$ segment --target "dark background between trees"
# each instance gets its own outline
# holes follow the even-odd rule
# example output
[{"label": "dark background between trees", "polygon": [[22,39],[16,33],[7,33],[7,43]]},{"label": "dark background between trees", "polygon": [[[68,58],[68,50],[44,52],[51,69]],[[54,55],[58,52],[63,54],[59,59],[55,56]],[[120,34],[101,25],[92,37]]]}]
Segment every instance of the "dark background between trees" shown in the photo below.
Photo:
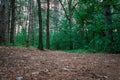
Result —
[{"label": "dark background between trees", "polygon": [[88,50],[94,52],[104,52],[119,53],[120,51],[120,4],[120,0],[0,0],[0,45],[12,46],[33,47],[37,47],[41,50],[45,49],[60,50]]}]

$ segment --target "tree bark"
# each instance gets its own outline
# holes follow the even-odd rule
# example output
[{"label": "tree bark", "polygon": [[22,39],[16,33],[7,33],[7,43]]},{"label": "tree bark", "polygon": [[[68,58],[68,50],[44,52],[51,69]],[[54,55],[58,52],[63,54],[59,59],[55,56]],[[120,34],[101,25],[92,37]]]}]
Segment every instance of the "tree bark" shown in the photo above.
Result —
[{"label": "tree bark", "polygon": [[6,10],[6,2],[8,1],[4,0],[1,0],[0,9],[0,44],[5,44],[6,40],[6,33],[7,23],[6,14],[7,16],[6,12],[7,8]]},{"label": "tree bark", "polygon": [[37,0],[38,6],[38,10],[39,22],[39,44],[38,48],[41,50],[43,50],[43,46],[42,33],[42,17],[41,10],[42,12],[41,7],[41,1],[39,0]]},{"label": "tree bark", "polygon": [[12,12],[11,21],[11,25],[10,38],[10,43],[13,43],[14,45],[14,41],[15,29],[15,0],[11,0],[11,7],[12,11],[11,14]]},{"label": "tree bark", "polygon": [[69,14],[69,23],[70,35],[70,50],[74,49],[73,48],[73,44],[72,37],[73,39],[71,32],[72,34],[72,0],[71,0],[68,2]]},{"label": "tree bark", "polygon": [[56,0],[54,0],[54,15],[53,13],[54,17],[54,34],[58,33],[58,28],[59,16],[59,6],[58,8],[59,2]]},{"label": "tree bark", "polygon": [[28,11],[29,17],[29,22],[28,31],[28,35],[26,43],[26,47],[29,47],[30,45],[31,39],[32,35],[31,37],[32,31],[31,33],[32,29],[32,23],[33,25],[32,16],[32,0],[29,0],[29,5],[28,9],[29,13]]},{"label": "tree bark", "polygon": [[109,4],[108,4],[107,0],[103,0],[104,4],[105,18],[106,27],[105,30],[106,38],[110,40],[112,42],[108,43],[107,41],[108,45],[107,43],[105,50],[108,51],[109,51],[111,45],[113,41],[112,34],[112,25],[111,27],[112,23],[112,19],[111,8],[110,9],[111,5]]},{"label": "tree bark", "polygon": [[30,21],[31,25],[31,31],[30,29],[31,37],[31,45],[34,46],[34,37],[35,33],[34,24],[34,0],[30,0],[30,5],[31,3],[30,7],[31,5],[31,11],[30,9],[31,13],[31,23]]},{"label": "tree bark", "polygon": [[50,8],[49,10],[50,6],[49,0],[47,0],[47,14],[46,27],[46,48],[49,49],[50,49],[50,40],[49,27],[49,12]]},{"label": "tree bark", "polygon": [[8,25],[7,30],[8,28],[7,33],[7,38],[9,43],[10,37],[10,29],[11,23],[10,25],[11,21],[10,23],[11,13],[11,7],[10,9],[11,5],[9,2],[8,9]]},{"label": "tree bark", "polygon": [[106,34],[106,37],[110,37],[112,35],[112,31],[109,27],[111,24],[112,26],[112,21],[111,12],[110,5],[106,3],[106,0],[104,0],[105,4],[104,6],[105,14],[105,20],[107,27],[106,28],[106,32],[105,30]]}]

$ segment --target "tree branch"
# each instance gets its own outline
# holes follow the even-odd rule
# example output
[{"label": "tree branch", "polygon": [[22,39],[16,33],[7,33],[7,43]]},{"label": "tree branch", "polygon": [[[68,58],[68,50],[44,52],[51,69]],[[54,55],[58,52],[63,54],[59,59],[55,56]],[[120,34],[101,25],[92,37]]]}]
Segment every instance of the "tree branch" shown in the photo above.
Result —
[{"label": "tree branch", "polygon": [[65,8],[61,1],[62,0],[59,0],[60,3],[64,11],[65,15],[67,19],[68,21],[69,19],[69,17]]},{"label": "tree branch", "polygon": [[72,6],[72,11],[75,9],[79,2],[75,3],[77,4],[74,4],[73,8]]}]

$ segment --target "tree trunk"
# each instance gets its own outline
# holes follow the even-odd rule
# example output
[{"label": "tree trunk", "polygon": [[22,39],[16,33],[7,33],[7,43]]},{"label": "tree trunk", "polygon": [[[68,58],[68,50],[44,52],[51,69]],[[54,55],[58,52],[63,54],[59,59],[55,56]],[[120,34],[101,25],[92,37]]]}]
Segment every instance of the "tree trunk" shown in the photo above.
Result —
[{"label": "tree trunk", "polygon": [[74,49],[73,48],[73,44],[72,37],[73,39],[71,32],[72,34],[72,0],[71,0],[68,2],[69,14],[69,23],[70,35],[70,50]]},{"label": "tree trunk", "polygon": [[29,17],[29,22],[28,31],[28,35],[26,43],[26,47],[29,47],[30,46],[30,42],[31,38],[30,40],[31,36],[32,33],[31,32],[33,22],[32,21],[32,0],[29,0],[29,8],[28,6],[29,13],[28,11]]},{"label": "tree trunk", "polygon": [[4,0],[1,0],[0,9],[0,44],[5,44],[6,40],[6,32],[7,24],[6,21],[7,23],[6,14],[7,16],[6,12],[7,8],[6,10],[6,2],[8,1]]},{"label": "tree trunk", "polygon": [[35,23],[34,18],[34,7],[35,9],[34,4],[34,0],[31,0],[31,45],[34,46],[34,38],[35,32],[34,21]]},{"label": "tree trunk", "polygon": [[42,33],[42,17],[41,10],[42,12],[41,7],[41,1],[39,0],[37,0],[38,6],[38,10],[39,22],[39,44],[38,48],[41,50],[43,50],[43,46]]},{"label": "tree trunk", "polygon": [[65,10],[65,7],[63,3],[62,4],[62,0],[59,0],[60,3],[64,11],[66,19],[68,20],[69,27],[69,31],[70,35],[67,36],[71,37],[69,39],[70,44],[69,42],[70,46],[69,44],[69,49],[72,50],[73,48],[73,44],[72,37],[73,39],[72,34],[72,20],[73,12],[75,11],[71,10],[77,5],[73,6],[72,5],[72,1],[74,0],[68,0],[68,13],[66,8]]},{"label": "tree trunk", "polygon": [[110,6],[111,5],[108,5],[105,1],[107,0],[104,0],[105,4],[104,6],[105,14],[105,19],[107,27],[106,28],[106,37],[110,37],[112,35],[112,31],[109,27],[112,23],[111,11]]},{"label": "tree trunk", "polygon": [[113,40],[112,37],[112,27],[111,29],[112,21],[112,16],[110,7],[110,3],[109,5],[107,1],[106,3],[106,0],[102,1],[104,2],[104,6],[105,14],[105,18],[106,28],[105,32],[106,36],[111,42],[107,45],[106,44],[106,48],[107,52],[109,48],[110,49],[111,44]]},{"label": "tree trunk", "polygon": [[15,0],[11,0],[11,7],[12,11],[11,22],[11,26],[10,39],[10,43],[13,43],[14,45],[14,41],[15,29]]},{"label": "tree trunk", "polygon": [[59,4],[57,0],[54,0],[54,6],[55,4],[54,9],[54,15],[53,13],[54,17],[54,34],[58,33],[58,28],[59,16],[59,10],[58,6]]},{"label": "tree trunk", "polygon": [[50,5],[49,0],[47,0],[47,14],[46,27],[46,48],[49,49],[50,49],[50,40],[49,27],[49,7]]},{"label": "tree trunk", "polygon": [[11,21],[10,23],[11,14],[11,10],[10,6],[11,6],[9,2],[8,9],[8,26],[7,30],[8,28],[7,33],[7,38],[9,43],[10,37],[10,29],[11,23],[10,25]]},{"label": "tree trunk", "polygon": [[72,37],[73,39],[72,34],[72,20],[70,18],[69,22],[69,26],[70,32],[69,31],[70,35],[69,34],[70,38],[70,47],[69,45],[71,51],[73,48],[73,44]]}]

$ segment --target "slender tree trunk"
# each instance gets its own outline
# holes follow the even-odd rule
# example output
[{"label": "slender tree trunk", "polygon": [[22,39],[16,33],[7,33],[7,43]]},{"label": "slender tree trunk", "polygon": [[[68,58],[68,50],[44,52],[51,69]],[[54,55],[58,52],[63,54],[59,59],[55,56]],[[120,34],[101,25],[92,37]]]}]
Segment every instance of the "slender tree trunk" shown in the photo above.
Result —
[{"label": "slender tree trunk", "polygon": [[59,4],[57,0],[54,0],[54,6],[55,4],[54,9],[54,26],[55,24],[54,29],[54,33],[55,35],[58,31],[58,27],[59,17],[59,13],[58,12],[59,8],[57,7]]},{"label": "slender tree trunk", "polygon": [[70,43],[69,48],[70,50],[73,49],[73,44],[72,37],[73,39],[72,34],[72,20],[73,12],[75,11],[71,10],[77,5],[72,6],[72,1],[74,0],[68,0],[68,13],[66,8],[65,10],[65,7],[63,3],[62,4],[62,0],[59,0],[60,3],[65,13],[65,16],[68,21],[69,27],[69,34],[70,32],[69,38],[70,36],[69,41]]},{"label": "slender tree trunk", "polygon": [[31,25],[30,21],[30,17],[29,16],[29,20],[28,31],[28,35],[26,43],[26,47],[29,47],[30,45],[30,30],[31,28],[30,23]]},{"label": "slender tree trunk", "polygon": [[70,47],[71,51],[73,48],[73,44],[72,37],[73,39],[71,32],[72,34],[72,0],[71,0],[68,2],[69,14],[69,23],[70,35]]},{"label": "slender tree trunk", "polygon": [[8,17],[9,13],[8,14],[9,10],[9,1],[8,0],[4,0],[5,2],[5,15],[4,22],[5,20],[4,24],[5,23],[4,25],[5,29],[4,27],[5,32],[4,36],[5,40],[4,38],[5,44],[5,46],[8,41],[8,36],[9,38],[8,32],[8,28],[9,22],[8,24],[9,20],[8,19],[9,15]]},{"label": "slender tree trunk", "polygon": [[34,46],[34,37],[35,33],[34,20],[34,0],[31,0],[31,45]]},{"label": "slender tree trunk", "polygon": [[43,50],[43,46],[42,33],[42,17],[41,10],[42,12],[41,7],[41,1],[39,0],[37,0],[38,6],[38,10],[39,22],[39,44],[38,48],[41,50]]},{"label": "slender tree trunk", "polygon": [[49,49],[50,49],[50,40],[49,27],[49,7],[50,5],[49,0],[47,0],[47,14],[46,27],[46,48]]},{"label": "slender tree trunk", "polygon": [[10,23],[11,13],[11,8],[10,7],[11,5],[9,3],[8,12],[8,29],[7,33],[8,41],[9,43],[10,37],[10,25],[11,21]]},{"label": "slender tree trunk", "polygon": [[69,45],[71,51],[73,48],[73,44],[72,37],[73,39],[72,34],[72,22],[70,17],[69,23],[70,35],[69,34],[70,38],[70,47]]},{"label": "slender tree trunk", "polygon": [[106,36],[110,41],[111,39],[111,43],[110,43],[106,46],[106,50],[108,50],[110,47],[113,40],[112,37],[112,30],[110,26],[112,25],[112,17],[110,5],[106,2],[107,0],[102,1],[104,2],[104,4],[105,16],[106,28],[105,32]]},{"label": "slender tree trunk", "polygon": [[109,28],[108,27],[112,24],[112,20],[111,13],[110,5],[108,5],[105,1],[107,0],[104,0],[105,4],[104,6],[105,14],[105,19],[107,27],[106,28],[106,37],[110,37],[112,34],[112,30]]},{"label": "slender tree trunk", "polygon": [[15,29],[15,0],[11,0],[11,4],[12,12],[11,22],[11,26],[10,39],[10,43],[13,43],[14,45],[14,41]]},{"label": "slender tree trunk", "polygon": [[[22,20],[21,16],[19,16],[18,25],[17,23],[18,27],[18,32],[20,32],[20,28],[22,25]],[[19,15],[21,15],[22,9],[22,2],[23,1],[19,0],[20,1],[19,5],[21,5],[17,8],[19,9],[18,14]]]},{"label": "slender tree trunk", "polygon": [[31,33],[31,28],[33,23],[32,22],[32,10],[31,12],[32,8],[32,0],[29,0],[29,5],[28,9],[29,13],[28,11],[29,17],[29,23],[28,30],[28,34],[26,46],[27,47],[31,46],[30,45],[30,41],[31,35],[30,37]]},{"label": "slender tree trunk", "polygon": [[6,40],[6,31],[7,26],[6,23],[7,25],[6,21],[7,23],[6,19],[7,21],[6,17],[7,13],[6,15],[6,9],[7,11],[6,6],[6,2],[8,1],[4,0],[1,0],[0,9],[0,44],[5,44]]}]

